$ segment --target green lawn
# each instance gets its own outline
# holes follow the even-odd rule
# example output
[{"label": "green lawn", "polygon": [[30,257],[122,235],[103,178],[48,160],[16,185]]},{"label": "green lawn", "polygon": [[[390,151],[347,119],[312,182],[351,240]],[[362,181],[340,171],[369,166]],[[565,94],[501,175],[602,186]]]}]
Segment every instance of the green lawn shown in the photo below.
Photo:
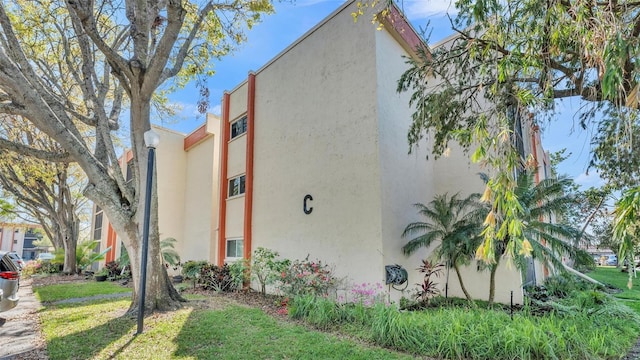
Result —
[{"label": "green lawn", "polygon": [[633,279],[631,289],[628,288],[629,275],[620,271],[620,269],[615,267],[598,267],[593,271],[586,274],[594,279],[622,290],[623,291],[612,296],[622,300],[627,305],[639,314],[640,314],[640,277]]},{"label": "green lawn", "polygon": [[[143,335],[135,336],[136,319],[123,316],[129,305],[130,300],[101,300],[90,302],[46,306],[40,313],[50,359],[259,359],[413,359],[411,356],[368,345],[279,320],[265,314],[261,310],[234,305],[225,305],[216,310],[205,310],[193,308],[188,305],[179,311],[151,315],[145,319],[145,329]],[[54,293],[58,301],[66,285],[53,285],[38,289],[41,297],[50,301]],[[79,294],[96,294],[93,283],[73,284],[74,294],[66,297],[75,297]]]},{"label": "green lawn", "polygon": [[123,287],[115,283],[109,282],[105,282],[87,281],[89,282],[78,283],[78,282],[45,286],[34,286],[33,290],[40,301],[44,303],[57,301],[66,299],[88,297],[105,294],[122,293],[131,292],[130,288]]}]

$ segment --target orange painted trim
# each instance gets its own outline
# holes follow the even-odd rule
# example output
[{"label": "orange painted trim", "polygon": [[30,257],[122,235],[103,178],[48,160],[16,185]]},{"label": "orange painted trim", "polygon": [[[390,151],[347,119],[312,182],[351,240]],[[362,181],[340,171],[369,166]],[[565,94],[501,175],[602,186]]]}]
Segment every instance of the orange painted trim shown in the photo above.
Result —
[{"label": "orange painted trim", "polygon": [[409,23],[399,9],[394,4],[388,8],[389,12],[384,19],[384,25],[388,30],[392,30],[391,33],[394,37],[398,38],[407,44],[410,49],[414,52],[418,52],[419,49],[424,49],[428,55],[429,59],[431,59],[431,53],[429,50],[428,46]]},{"label": "orange painted trim", "polygon": [[223,96],[222,117],[221,161],[220,164],[221,171],[220,180],[221,178],[220,191],[219,221],[218,228],[218,257],[217,261],[219,266],[223,266],[226,255],[226,208],[228,189],[228,171],[227,167],[228,159],[228,146],[230,135],[230,124],[229,120],[230,100],[230,94],[225,92]]},{"label": "orange painted trim", "polygon": [[[538,150],[537,148],[539,132],[539,128],[536,124],[531,127],[532,131],[531,137],[532,145],[532,151],[535,164],[535,184],[539,184],[540,180],[539,167],[537,152]],[[542,264],[543,276],[545,279],[549,277],[550,273],[549,269],[546,265]],[[545,239],[541,239],[541,244],[546,247],[546,243]],[[541,215],[539,220],[543,220]]]},{"label": "orange painted trim", "polygon": [[531,140],[532,142],[532,151],[535,164],[535,182],[537,185],[540,181],[539,166],[537,152],[537,136],[539,128],[536,124],[532,128]]},{"label": "orange painted trim", "polygon": [[201,127],[197,129],[187,136],[184,140],[184,150],[187,151],[196,145],[210,136],[211,134],[207,133],[206,128],[206,123],[201,126]]},{"label": "orange painted trim", "polygon": [[129,149],[129,150],[126,151],[125,156],[125,164],[132,160],[133,158],[133,151]]},{"label": "orange painted trim", "polygon": [[254,152],[255,117],[255,81],[256,75],[249,72],[248,81],[247,123],[246,158],[245,191],[244,232],[243,249],[243,255],[244,259],[250,259],[252,251],[252,210],[253,188],[253,174]]},{"label": "orange painted trim", "polygon": [[105,262],[107,263],[115,260],[116,247],[116,243],[117,235],[111,224],[109,224],[107,234],[107,247],[111,247],[111,248],[107,253],[105,258]]}]

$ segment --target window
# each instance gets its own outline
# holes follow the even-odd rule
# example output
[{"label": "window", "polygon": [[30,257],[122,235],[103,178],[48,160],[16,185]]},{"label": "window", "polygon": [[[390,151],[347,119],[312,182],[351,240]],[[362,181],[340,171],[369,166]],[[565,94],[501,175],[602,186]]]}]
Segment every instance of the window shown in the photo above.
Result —
[{"label": "window", "polygon": [[243,256],[243,239],[228,239],[226,243],[226,257],[229,258],[242,258]]},{"label": "window", "polygon": [[229,187],[228,196],[231,197],[243,194],[245,193],[245,175],[241,175],[243,176],[236,177],[229,180]]},{"label": "window", "polygon": [[95,217],[94,226],[93,240],[101,240],[102,228],[103,213],[102,209],[98,206],[96,206],[96,213]]},{"label": "window", "polygon": [[247,132],[247,117],[246,115],[231,124],[231,139],[233,139]]},{"label": "window", "polygon": [[133,159],[127,162],[126,171],[126,181],[127,183],[132,181],[133,179],[134,174],[133,163]]}]

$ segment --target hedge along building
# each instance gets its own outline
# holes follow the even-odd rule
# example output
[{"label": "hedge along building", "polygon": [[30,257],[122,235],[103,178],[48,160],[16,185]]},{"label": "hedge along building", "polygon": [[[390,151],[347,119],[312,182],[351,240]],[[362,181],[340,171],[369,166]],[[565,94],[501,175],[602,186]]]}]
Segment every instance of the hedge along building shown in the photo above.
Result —
[{"label": "hedge along building", "polygon": [[[178,145],[190,137],[163,130],[157,156],[160,238],[171,237],[178,239],[178,250],[183,260],[206,260],[220,264],[250,257],[257,247],[269,248],[290,259],[319,259],[333,266],[336,275],[351,284],[385,282],[385,265],[400,264],[409,271],[409,291],[420,281],[420,274],[414,270],[433,249],[423,249],[406,258],[401,249],[406,240],[400,237],[406,225],[419,219],[412,204],[429,202],[436,194],[481,192],[484,185],[476,173],[480,170],[460,151],[453,151],[451,156],[437,161],[425,159],[430,144],[424,144],[409,155],[406,135],[410,125],[412,110],[409,106],[409,94],[396,92],[396,82],[408,67],[403,56],[412,56],[418,46],[426,46],[395,7],[381,32],[366,21],[353,22],[354,1],[348,1],[234,89],[224,94],[222,101],[222,119],[217,130],[210,117],[204,131],[207,143],[197,143],[198,152]],[[512,290],[515,302],[522,303],[521,277],[518,271],[503,264],[497,274],[496,301],[508,302]],[[466,284],[473,297],[488,298],[489,272],[477,272],[474,264],[465,269]],[[463,296],[455,279],[449,279],[449,296]],[[404,294],[391,289],[391,298],[397,300]]]},{"label": "hedge along building", "polygon": [[[220,138],[218,134],[220,123],[219,118],[209,114],[205,123],[190,134],[184,134],[160,127],[153,126],[161,139],[156,151],[156,176],[159,206],[158,213],[160,228],[160,239],[176,238],[175,249],[183,259],[206,260],[215,259],[215,238],[218,203],[219,147]],[[94,206],[94,214],[92,222],[93,240],[100,240],[100,249],[110,248],[100,266],[107,262],[117,260],[122,253],[123,245],[99,207]],[[128,149],[120,159],[120,167],[127,181],[132,181],[134,177],[130,163],[134,154]]]}]

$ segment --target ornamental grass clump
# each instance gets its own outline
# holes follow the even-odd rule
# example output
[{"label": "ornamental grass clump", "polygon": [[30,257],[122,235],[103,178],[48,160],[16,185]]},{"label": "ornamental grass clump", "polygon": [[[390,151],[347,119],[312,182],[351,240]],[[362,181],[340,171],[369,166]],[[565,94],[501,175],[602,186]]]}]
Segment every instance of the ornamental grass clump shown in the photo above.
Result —
[{"label": "ornamental grass clump", "polygon": [[289,313],[291,317],[304,320],[321,329],[339,329],[375,344],[418,355],[447,359],[483,359],[487,360],[512,359],[615,359],[623,356],[637,339],[640,329],[638,316],[623,305],[607,296],[587,292],[582,294],[578,293],[564,304],[564,310],[549,311],[542,316],[534,315],[526,309],[511,316],[503,310],[486,309],[481,307],[445,308],[427,308],[420,311],[401,311],[396,307],[377,303],[371,308],[358,303],[336,303],[327,298],[310,295],[296,296],[290,304]]}]

